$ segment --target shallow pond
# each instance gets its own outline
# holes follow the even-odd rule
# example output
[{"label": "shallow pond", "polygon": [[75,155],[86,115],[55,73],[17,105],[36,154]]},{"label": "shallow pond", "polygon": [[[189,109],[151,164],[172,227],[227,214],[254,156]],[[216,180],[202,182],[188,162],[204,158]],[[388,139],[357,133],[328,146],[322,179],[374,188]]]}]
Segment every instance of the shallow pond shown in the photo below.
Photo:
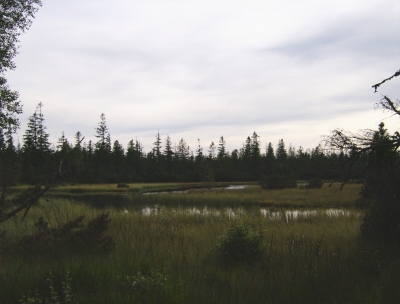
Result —
[{"label": "shallow pond", "polygon": [[167,191],[160,191],[144,192],[143,195],[148,195],[167,194],[185,194],[191,191],[219,190],[223,189],[226,190],[235,190],[244,189],[252,186],[250,185],[228,185],[230,186],[222,187],[217,187],[209,188],[189,189],[185,190]]},{"label": "shallow pond", "polygon": [[[227,208],[211,209],[206,207],[202,208],[190,207],[183,207],[173,208],[156,205],[154,206],[148,206],[139,210],[144,216],[157,215],[169,213],[178,214],[182,214],[190,216],[201,216],[220,217],[225,216],[231,219],[238,217],[259,213],[262,216],[270,220],[283,220],[287,222],[295,220],[317,218],[315,217],[323,216],[331,218],[350,217],[355,217],[357,218],[362,216],[361,212],[356,210],[338,209],[330,208],[330,209],[296,210],[281,210],[262,208]],[[124,212],[128,213],[129,211],[125,209]]]}]

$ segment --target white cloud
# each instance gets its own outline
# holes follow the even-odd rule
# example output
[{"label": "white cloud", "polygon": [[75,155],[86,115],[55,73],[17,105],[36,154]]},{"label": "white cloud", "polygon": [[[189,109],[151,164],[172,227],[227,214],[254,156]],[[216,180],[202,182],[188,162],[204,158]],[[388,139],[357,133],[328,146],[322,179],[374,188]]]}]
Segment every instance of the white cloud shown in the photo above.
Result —
[{"label": "white cloud", "polygon": [[[175,142],[183,137],[193,148],[200,137],[204,148],[222,135],[226,138],[229,149],[240,148],[241,142],[255,130],[266,141],[276,143],[279,137],[298,146],[315,147],[322,136],[335,127],[363,128],[365,121],[372,129],[384,115],[379,112],[371,114],[373,103],[379,100],[380,96],[372,93],[371,85],[390,75],[398,69],[397,63],[400,40],[398,35],[400,3],[390,1],[345,1],[325,2],[284,0],[280,1],[154,1],[61,1],[45,2],[31,28],[21,39],[21,49],[16,61],[18,70],[8,73],[10,86],[20,92],[25,111],[21,117],[22,133],[27,119],[39,102],[43,103],[46,122],[52,141],[56,141],[63,130],[72,141],[73,134],[79,130],[88,138],[93,138],[100,114],[105,113],[113,139],[126,144],[129,139],[137,136],[149,151],[158,129],[162,135],[169,134]],[[399,86],[396,79],[382,87],[381,91],[394,97],[400,96]]]}]

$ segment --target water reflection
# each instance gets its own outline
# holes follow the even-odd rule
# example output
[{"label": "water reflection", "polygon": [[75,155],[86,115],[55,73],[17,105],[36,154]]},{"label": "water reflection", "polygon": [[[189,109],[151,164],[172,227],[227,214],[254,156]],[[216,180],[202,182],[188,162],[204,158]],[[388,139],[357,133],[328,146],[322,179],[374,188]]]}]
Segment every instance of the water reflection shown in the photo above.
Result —
[{"label": "water reflection", "polygon": [[315,218],[319,216],[326,216],[330,218],[349,217],[353,216],[356,217],[361,217],[361,212],[356,210],[336,209],[301,210],[272,210],[264,208],[259,209],[229,208],[214,209],[190,207],[188,208],[167,208],[156,204],[155,206],[142,208],[141,213],[146,216],[157,215],[168,212],[176,214],[182,214],[196,216],[205,216],[220,217],[224,215],[230,219],[234,219],[237,217],[241,217],[259,211],[261,215],[270,220],[285,220],[286,222],[298,220]]},{"label": "water reflection", "polygon": [[[208,188],[206,189],[203,188],[199,189],[190,189],[193,190],[199,191],[212,190],[219,190],[223,189],[228,190],[233,190],[244,189],[250,187],[250,185],[228,185],[230,186],[222,187],[216,187],[209,189]],[[144,195],[148,195],[167,194],[187,194],[189,190],[177,190],[175,191],[158,191],[146,192],[142,194]]]}]

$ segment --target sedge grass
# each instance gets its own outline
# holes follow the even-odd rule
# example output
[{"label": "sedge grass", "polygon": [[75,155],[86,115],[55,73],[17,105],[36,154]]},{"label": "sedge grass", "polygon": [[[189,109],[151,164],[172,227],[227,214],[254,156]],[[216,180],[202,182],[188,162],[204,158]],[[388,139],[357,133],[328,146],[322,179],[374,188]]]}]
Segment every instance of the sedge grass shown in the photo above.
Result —
[{"label": "sedge grass", "polygon": [[[294,220],[269,220],[258,211],[248,212],[242,215],[254,231],[258,231],[264,235],[265,247],[262,260],[254,263],[228,263],[218,254],[217,241],[235,219],[222,212],[218,216],[185,214],[170,211],[144,216],[134,208],[128,208],[128,213],[116,208],[109,208],[112,220],[109,232],[116,242],[116,249],[108,256],[88,253],[71,255],[56,259],[48,255],[39,256],[31,259],[16,255],[0,255],[2,266],[0,270],[0,303],[16,303],[29,291],[46,292],[46,280],[51,270],[60,283],[65,272],[69,268],[73,298],[72,303],[219,303],[384,303],[397,303],[400,297],[397,291],[399,260],[383,261],[381,256],[369,252],[359,238],[360,217],[354,216],[332,218],[321,212],[317,217],[301,218]],[[33,224],[40,216],[44,217],[52,227],[82,215],[89,220],[104,211],[72,200],[54,198],[52,202],[43,202],[33,208],[24,222],[20,222],[17,217],[1,226],[14,242],[34,229]],[[236,202],[248,201],[268,195],[268,199],[277,199],[276,206],[295,196],[295,192],[284,195],[280,192],[246,189],[238,192],[214,191],[186,195],[154,196],[162,203],[169,199],[169,205],[177,198],[179,204],[184,204],[184,197],[189,198],[191,205],[197,199],[198,203],[221,199],[219,205],[236,195]],[[135,277],[139,272],[145,277],[145,281],[153,287],[153,273],[160,273],[165,282],[165,287],[138,292],[131,283],[127,284],[127,277]],[[297,190],[318,203],[326,195],[323,188],[320,192]],[[329,206],[342,198],[331,196]],[[343,196],[342,202],[351,199]]]}]

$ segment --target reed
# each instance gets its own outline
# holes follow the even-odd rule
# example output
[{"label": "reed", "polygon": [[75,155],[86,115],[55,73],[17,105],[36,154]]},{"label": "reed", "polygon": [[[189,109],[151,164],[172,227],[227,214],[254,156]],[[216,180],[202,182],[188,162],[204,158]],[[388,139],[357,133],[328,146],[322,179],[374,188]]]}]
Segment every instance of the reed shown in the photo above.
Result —
[{"label": "reed", "polygon": [[[398,285],[400,260],[394,256],[385,256],[379,249],[364,243],[359,239],[359,229],[362,218],[355,215],[331,217],[325,212],[318,211],[318,216],[293,218],[289,220],[272,220],[263,215],[259,208],[251,208],[233,217],[219,209],[231,199],[236,204],[253,204],[257,197],[267,199],[279,206],[300,194],[317,205],[328,206],[337,202],[347,204],[351,199],[351,192],[334,197],[323,189],[308,190],[296,189],[283,193],[250,189],[237,192],[219,191],[178,195],[141,196],[145,203],[168,205],[209,205],[213,200],[216,213],[185,213],[166,208],[163,212],[144,216],[140,210],[132,206],[125,209],[107,207],[111,217],[111,226],[107,233],[115,242],[115,249],[108,255],[88,252],[77,252],[57,258],[45,253],[31,258],[27,255],[9,255],[5,249],[0,255],[0,304],[16,303],[29,293],[39,293],[44,299],[49,291],[49,270],[54,276],[54,288],[61,296],[66,271],[69,271],[69,285],[72,293],[69,303],[282,303],[397,303],[400,299]],[[74,200],[52,198],[51,202],[43,202],[33,208],[26,221],[20,222],[17,217],[3,225],[1,229],[6,230],[10,246],[35,229],[34,223],[42,216],[52,228],[82,215],[89,221],[105,211]],[[228,260],[220,253],[218,245],[221,236],[238,220],[245,221],[253,232],[262,236],[262,256],[256,260]],[[324,198],[332,201],[318,203]],[[60,303],[68,303],[60,296]]]}]

